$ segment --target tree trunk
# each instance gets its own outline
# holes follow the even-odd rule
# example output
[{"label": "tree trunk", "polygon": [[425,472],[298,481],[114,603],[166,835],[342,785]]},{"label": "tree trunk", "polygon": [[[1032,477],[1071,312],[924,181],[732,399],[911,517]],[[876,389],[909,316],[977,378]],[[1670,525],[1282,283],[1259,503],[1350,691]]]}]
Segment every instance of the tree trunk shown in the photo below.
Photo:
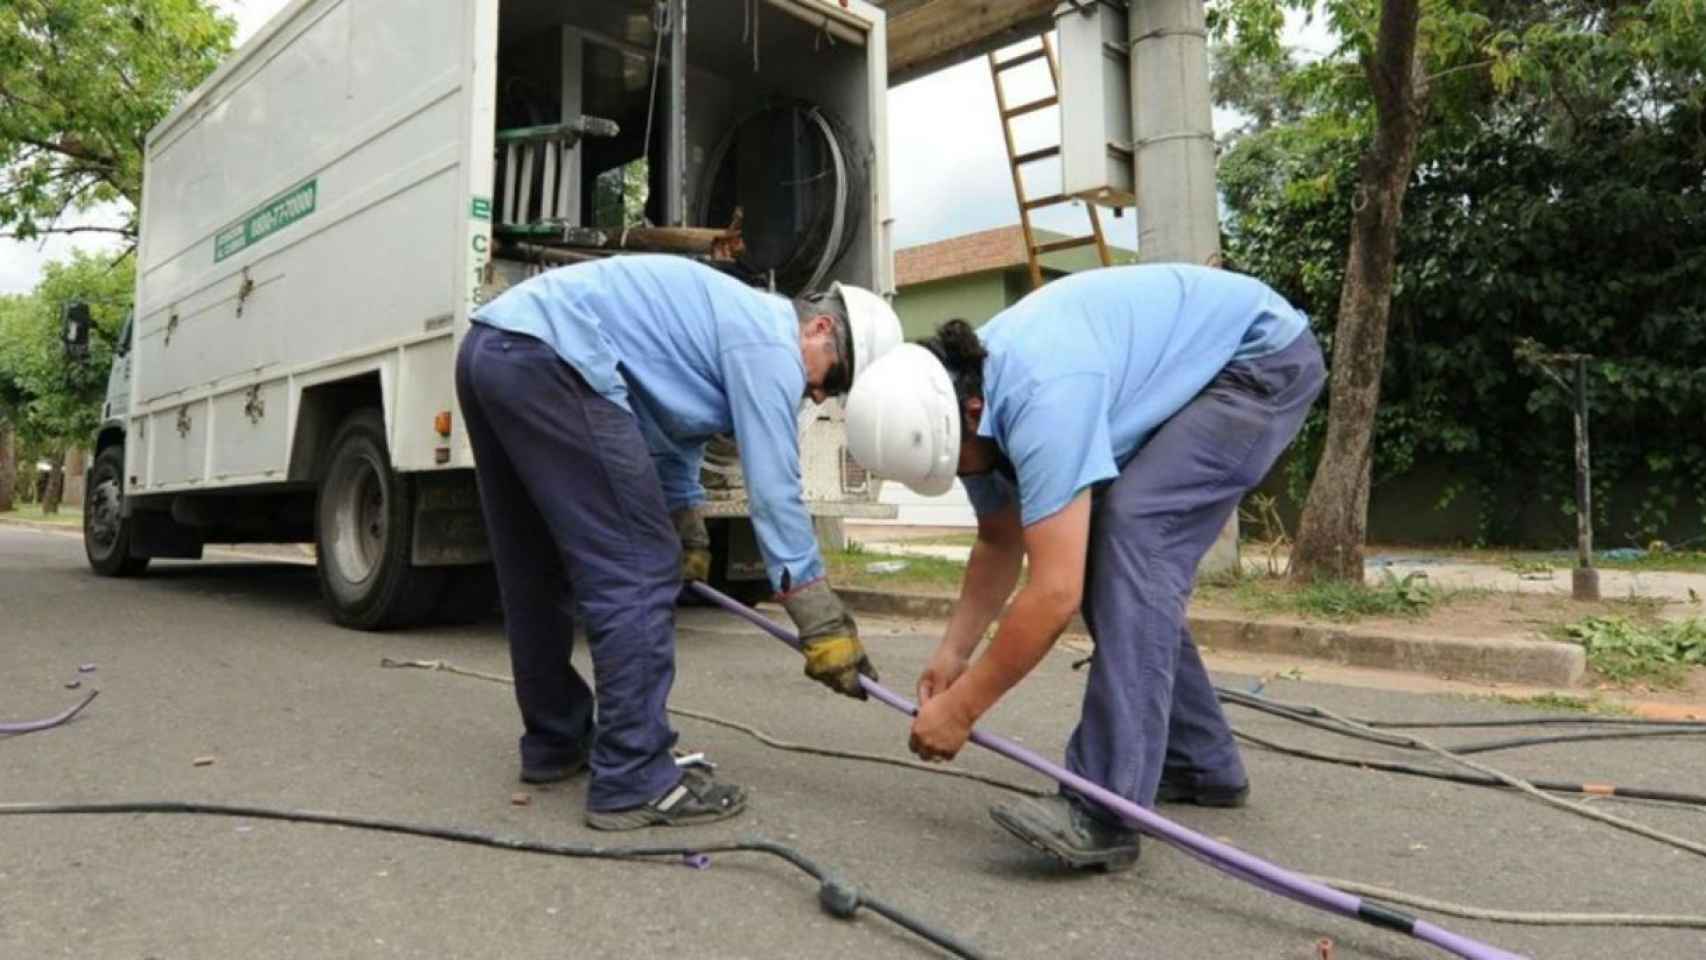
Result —
[{"label": "tree trunk", "polygon": [[10,422],[0,419],[0,512],[13,510],[17,469],[15,430]]},{"label": "tree trunk", "polygon": [[1364,62],[1376,103],[1377,128],[1374,140],[1360,160],[1349,250],[1333,347],[1327,434],[1323,452],[1311,484],[1291,556],[1291,576],[1299,580],[1333,579],[1362,581],[1374,426],[1384,361],[1399,224],[1425,108],[1426,86],[1417,49],[1420,0],[1384,0],[1373,60]]},{"label": "tree trunk", "polygon": [[88,453],[78,444],[68,449],[65,454],[62,505],[81,509],[85,503],[85,474]]},{"label": "tree trunk", "polygon": [[41,498],[41,511],[43,515],[57,515],[64,490],[64,456],[62,452],[53,459],[51,471],[48,475]]}]

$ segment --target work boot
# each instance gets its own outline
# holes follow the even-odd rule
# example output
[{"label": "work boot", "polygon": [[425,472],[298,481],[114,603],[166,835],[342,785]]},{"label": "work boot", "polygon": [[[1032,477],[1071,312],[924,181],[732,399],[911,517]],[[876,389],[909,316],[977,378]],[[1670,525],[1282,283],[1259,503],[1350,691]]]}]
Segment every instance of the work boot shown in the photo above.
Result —
[{"label": "work boot", "polygon": [[1073,869],[1098,868],[1109,873],[1127,870],[1136,864],[1139,854],[1139,838],[1136,829],[1111,824],[1091,813],[1080,801],[1059,794],[1051,796],[1010,801],[990,807],[991,818],[1015,836]]},{"label": "work boot", "polygon": [[586,770],[588,766],[587,757],[583,756],[558,764],[535,766],[523,766],[519,778],[524,784],[549,784],[567,780]]},{"label": "work boot", "polygon": [[746,803],[746,794],[743,788],[730,784],[718,783],[713,776],[697,769],[684,769],[681,780],[651,801],[640,806],[618,811],[585,811],[585,822],[591,828],[610,831],[634,830],[652,826],[688,826],[713,822],[729,818],[741,813]]},{"label": "work boot", "polygon": [[1249,793],[1249,782],[1235,786],[1199,784],[1187,773],[1182,772],[1177,774],[1164,773],[1157,789],[1156,803],[1192,803],[1203,807],[1236,808],[1245,806]]},{"label": "work boot", "polygon": [[549,784],[567,780],[586,770],[589,764],[591,739],[589,736],[582,745],[575,749],[553,756],[548,760],[531,762],[523,760],[520,778],[522,782],[530,784]]}]

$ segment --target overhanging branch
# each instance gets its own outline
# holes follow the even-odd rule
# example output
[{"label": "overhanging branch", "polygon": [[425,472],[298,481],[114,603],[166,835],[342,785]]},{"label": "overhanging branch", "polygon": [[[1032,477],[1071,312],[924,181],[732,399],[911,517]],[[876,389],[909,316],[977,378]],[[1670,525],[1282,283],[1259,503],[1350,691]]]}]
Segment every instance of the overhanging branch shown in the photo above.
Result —
[{"label": "overhanging branch", "polygon": [[134,239],[134,232],[128,228],[120,227],[90,226],[86,225],[70,227],[50,227],[37,229],[27,234],[16,232],[0,232],[0,239],[25,240],[50,234],[60,234],[103,233]]}]

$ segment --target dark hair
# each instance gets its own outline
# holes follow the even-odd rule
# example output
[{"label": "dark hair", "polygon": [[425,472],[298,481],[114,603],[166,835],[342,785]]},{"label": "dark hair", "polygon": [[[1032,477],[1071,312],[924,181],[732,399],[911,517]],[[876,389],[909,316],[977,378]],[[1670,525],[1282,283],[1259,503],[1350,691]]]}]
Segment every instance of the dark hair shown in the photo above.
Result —
[{"label": "dark hair", "polygon": [[988,354],[972,326],[963,319],[956,318],[941,324],[933,335],[916,343],[931,352],[946,368],[961,403],[972,397],[982,397],[983,385],[983,363]]}]

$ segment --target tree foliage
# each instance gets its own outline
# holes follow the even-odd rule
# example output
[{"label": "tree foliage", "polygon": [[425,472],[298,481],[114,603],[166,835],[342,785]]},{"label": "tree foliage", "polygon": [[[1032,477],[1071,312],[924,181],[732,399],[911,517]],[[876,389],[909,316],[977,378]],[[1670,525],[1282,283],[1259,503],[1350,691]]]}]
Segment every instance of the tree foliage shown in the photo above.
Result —
[{"label": "tree foliage", "polygon": [[[146,135],[183,96],[211,72],[229,51],[236,24],[205,0],[8,0],[0,3],[0,185],[0,229],[22,239],[50,232],[107,231],[135,239]],[[119,227],[67,224],[65,217],[101,204],[118,204],[126,219]]]},{"label": "tree foliage", "polygon": [[[99,425],[105,386],[115,346],[130,305],[134,280],[133,257],[115,263],[79,252],[67,261],[48,265],[36,290],[29,296],[0,296],[0,409],[15,426],[25,448],[59,450],[74,444],[87,444]],[[61,339],[62,308],[75,300],[89,304],[93,320],[88,360],[76,363],[67,358]]]},{"label": "tree foliage", "polygon": [[[1544,510],[1566,531],[1572,473],[1568,397],[1514,357],[1515,343],[1529,337],[1553,349],[1591,353],[1597,518],[1653,536],[1695,536],[1676,521],[1706,505],[1706,300],[1706,75],[1706,10],[1699,1],[1472,3],[1430,4],[1432,22],[1449,12],[1471,35],[1456,64],[1430,63],[1436,86],[1401,229],[1389,355],[1375,427],[1375,480],[1402,474],[1419,463],[1445,464],[1459,480],[1445,495],[1472,490],[1482,500],[1482,537],[1508,541]],[[1259,103],[1222,160],[1221,178],[1229,211],[1228,262],[1270,280],[1310,312],[1331,351],[1359,154],[1367,135],[1367,107],[1331,57],[1309,64],[1236,42],[1218,61],[1250,60],[1275,81],[1263,91],[1222,83],[1222,104]],[[1293,486],[1304,480],[1324,422],[1319,411],[1306,429]],[[1633,486],[1643,492],[1618,500],[1612,494]]]}]

